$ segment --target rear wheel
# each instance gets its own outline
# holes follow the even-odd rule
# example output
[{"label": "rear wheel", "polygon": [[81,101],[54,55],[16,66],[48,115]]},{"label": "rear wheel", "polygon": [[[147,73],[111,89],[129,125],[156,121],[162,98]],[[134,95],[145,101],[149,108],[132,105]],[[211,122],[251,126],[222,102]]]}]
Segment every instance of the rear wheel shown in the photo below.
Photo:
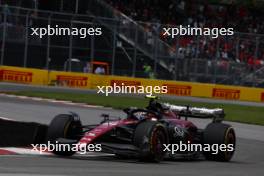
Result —
[{"label": "rear wheel", "polygon": [[[70,139],[75,140],[79,140],[82,133],[82,125],[80,120],[79,119],[75,119],[73,115],[67,114],[61,114],[54,117],[54,118],[51,122],[48,128],[47,137],[47,141],[50,141],[51,144],[56,144],[56,141],[60,138]],[[71,148],[66,148],[66,150],[53,150],[53,153],[57,155],[66,156],[70,156],[74,154],[75,152],[76,151],[72,151]]]},{"label": "rear wheel", "polygon": [[216,152],[212,151],[208,152],[204,152],[204,155],[207,160],[222,161],[230,161],[235,151],[236,139],[236,137],[234,129],[230,125],[221,123],[211,123],[205,128],[203,136],[204,144],[209,144],[210,146],[214,145],[218,145],[219,148],[221,144],[225,144],[226,148],[226,151],[222,151],[218,150],[218,152],[217,154],[213,154]]},{"label": "rear wheel", "polygon": [[166,152],[164,152],[164,144],[168,144],[168,138],[167,133],[165,128],[161,123],[150,121],[146,121],[141,123],[136,127],[136,128],[134,136],[134,145],[138,147],[140,150],[140,159],[144,161],[150,161],[159,162],[163,159]]}]

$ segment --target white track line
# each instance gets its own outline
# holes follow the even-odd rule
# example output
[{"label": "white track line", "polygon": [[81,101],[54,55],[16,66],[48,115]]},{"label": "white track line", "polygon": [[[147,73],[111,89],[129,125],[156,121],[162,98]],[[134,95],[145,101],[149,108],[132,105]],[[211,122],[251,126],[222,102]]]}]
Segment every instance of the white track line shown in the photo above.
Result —
[{"label": "white track line", "polygon": [[15,120],[8,118],[4,117],[0,117],[1,120],[14,121],[15,121]]},{"label": "white track line", "polygon": [[0,149],[15,153],[15,154],[28,155],[51,155],[51,153],[47,152],[42,152],[34,150],[30,148],[24,148],[10,147],[6,147],[4,148],[0,148]]},{"label": "white track line", "polygon": [[[34,150],[31,148],[12,147],[11,147],[2,147],[4,148],[0,148],[0,157],[3,156],[23,155],[26,156],[30,155],[31,156],[53,156],[55,155],[50,152],[46,151],[47,152],[42,152]],[[113,156],[113,154],[102,153],[98,152],[86,152],[85,154],[78,152],[73,156],[78,157],[91,157],[108,156]],[[1,154],[1,150],[4,153],[9,152],[12,154]]]},{"label": "white track line", "polygon": [[[77,103],[70,101],[59,100],[53,99],[42,98],[36,97],[20,96],[16,95],[12,95],[1,93],[0,94],[1,96],[5,96],[11,98],[28,99],[28,100],[39,101],[45,102],[56,103],[67,105],[83,107],[88,108],[104,108],[106,107],[94,105],[90,105],[83,103]],[[113,109],[111,108],[106,108],[108,109]]]}]

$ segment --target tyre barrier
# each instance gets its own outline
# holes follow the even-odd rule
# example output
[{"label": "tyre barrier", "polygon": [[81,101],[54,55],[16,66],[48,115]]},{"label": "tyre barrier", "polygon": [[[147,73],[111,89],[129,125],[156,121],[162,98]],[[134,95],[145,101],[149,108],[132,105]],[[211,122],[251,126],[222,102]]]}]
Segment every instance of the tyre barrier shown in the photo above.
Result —
[{"label": "tyre barrier", "polygon": [[24,122],[16,121],[8,119],[0,118],[0,147],[24,147],[29,146],[32,144],[36,144],[45,143],[46,134],[47,130],[47,125],[31,122]]}]

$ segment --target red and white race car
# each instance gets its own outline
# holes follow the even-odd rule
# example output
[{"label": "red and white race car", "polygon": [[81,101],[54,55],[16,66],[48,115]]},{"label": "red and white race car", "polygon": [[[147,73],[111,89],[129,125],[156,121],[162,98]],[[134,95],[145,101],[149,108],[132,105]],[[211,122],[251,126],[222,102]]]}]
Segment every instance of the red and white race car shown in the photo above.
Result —
[{"label": "red and white race car", "polygon": [[[98,144],[101,148],[100,152],[110,153],[120,157],[135,157],[147,161],[154,161],[158,162],[168,157],[173,158],[180,156],[191,158],[196,158],[203,155],[207,160],[225,161],[229,161],[233,156],[235,149],[236,138],[234,129],[230,125],[222,123],[225,115],[223,109],[212,109],[173,105],[171,104],[158,102],[157,97],[150,97],[149,105],[144,109],[138,108],[127,108],[123,110],[127,115],[123,118],[112,117],[107,114],[103,114],[103,119],[99,124],[93,125],[82,125],[79,116],[74,113],[57,115],[49,125],[47,135],[47,140],[54,144],[66,144],[82,146],[89,146],[89,144]],[[198,144],[202,146],[206,145],[233,145],[233,150],[222,150],[215,153],[212,151],[191,151],[187,150],[183,151],[174,150],[175,144]],[[212,118],[212,122],[208,124],[205,129],[200,129],[189,120],[188,117],[199,118]],[[64,151],[54,149],[53,153],[64,156],[72,156],[76,151],[71,149]]]}]

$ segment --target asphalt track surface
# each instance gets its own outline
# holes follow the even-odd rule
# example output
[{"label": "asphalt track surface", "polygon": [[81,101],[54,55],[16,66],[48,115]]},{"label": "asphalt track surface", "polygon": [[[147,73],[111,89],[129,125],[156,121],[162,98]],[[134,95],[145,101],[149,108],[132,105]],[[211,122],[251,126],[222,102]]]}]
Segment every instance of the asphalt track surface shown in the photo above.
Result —
[{"label": "asphalt track surface", "polygon": [[[235,175],[244,176],[252,175],[252,176],[264,174],[264,126],[247,125],[236,123],[231,123],[234,127],[237,133],[238,138],[237,145],[237,149],[234,157],[231,162],[226,163],[218,162],[204,161],[203,159],[195,161],[182,160],[164,161],[158,164],[154,163],[143,163],[136,160],[122,160],[108,156],[97,156],[91,157],[81,156],[77,156],[69,158],[63,158],[52,156],[12,155],[8,156],[0,156],[0,176],[7,175],[15,176],[34,175],[40,176],[51,175],[89,175],[93,176],[100,175],[114,176],[137,175],[175,175],[194,176],[201,175],[206,176]],[[101,108],[86,108],[58,103],[45,102],[12,98],[0,94],[0,116],[23,121],[33,121],[48,124],[55,114],[66,113],[69,111],[74,111],[79,113],[83,122],[91,124],[100,122],[101,118],[99,117],[101,113],[109,113],[115,116],[124,116],[123,112],[116,110],[112,110]],[[204,127],[208,122],[207,120],[193,119],[199,127]]]}]

